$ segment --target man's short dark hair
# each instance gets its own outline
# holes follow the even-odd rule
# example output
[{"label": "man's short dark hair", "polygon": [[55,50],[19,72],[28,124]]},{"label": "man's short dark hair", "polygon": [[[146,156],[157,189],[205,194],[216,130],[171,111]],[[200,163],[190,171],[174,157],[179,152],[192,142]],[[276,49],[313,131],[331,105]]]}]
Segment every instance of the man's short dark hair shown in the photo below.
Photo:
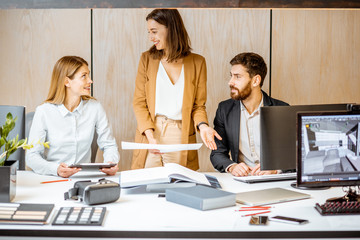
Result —
[{"label": "man's short dark hair", "polygon": [[259,74],[261,78],[260,87],[262,87],[265,78],[267,73],[267,66],[263,58],[259,55],[255,53],[249,52],[244,52],[246,53],[241,53],[235,56],[230,62],[231,66],[240,64],[246,68],[251,78]]}]

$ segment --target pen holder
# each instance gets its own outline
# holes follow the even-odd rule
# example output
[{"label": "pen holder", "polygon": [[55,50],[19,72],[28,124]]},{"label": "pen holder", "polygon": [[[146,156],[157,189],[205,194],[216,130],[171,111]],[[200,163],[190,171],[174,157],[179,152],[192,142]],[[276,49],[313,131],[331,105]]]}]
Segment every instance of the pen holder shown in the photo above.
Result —
[{"label": "pen holder", "polygon": [[106,203],[113,202],[119,199],[120,195],[120,186],[118,183],[108,180],[100,178],[98,182],[84,181],[78,181],[75,183],[73,188],[69,189],[69,191],[64,193],[65,200],[71,199],[81,201],[89,205],[100,204]]}]

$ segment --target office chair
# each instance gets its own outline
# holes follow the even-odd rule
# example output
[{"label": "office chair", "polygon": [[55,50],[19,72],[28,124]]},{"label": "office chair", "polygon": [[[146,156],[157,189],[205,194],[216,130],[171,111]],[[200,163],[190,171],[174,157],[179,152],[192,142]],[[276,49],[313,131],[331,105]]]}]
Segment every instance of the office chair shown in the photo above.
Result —
[{"label": "office chair", "polygon": [[27,139],[29,138],[29,134],[33,119],[35,112],[30,112],[26,114],[25,121],[25,135]]},{"label": "office chair", "polygon": [[91,163],[95,163],[96,159],[97,152],[98,148],[97,140],[98,136],[96,130],[94,132],[93,140],[91,146]]},{"label": "office chair", "polygon": [[[9,112],[12,114],[13,118],[17,117],[17,120],[15,124],[15,128],[9,133],[8,139],[12,139],[18,135],[19,135],[19,139],[24,139],[25,137],[25,107],[23,106],[18,106],[0,105],[0,123],[1,127],[5,122],[6,120],[6,116]],[[18,169],[20,170],[24,170],[25,168],[25,152],[23,149],[19,149],[13,153],[10,157],[10,160],[18,160],[19,162]]]},{"label": "office chair", "polygon": [[[95,163],[97,151],[98,150],[97,139],[98,135],[97,135],[96,131],[94,131],[93,142],[92,140],[91,147],[91,163]],[[33,119],[35,112],[30,112],[26,114],[26,137],[28,138]]]}]

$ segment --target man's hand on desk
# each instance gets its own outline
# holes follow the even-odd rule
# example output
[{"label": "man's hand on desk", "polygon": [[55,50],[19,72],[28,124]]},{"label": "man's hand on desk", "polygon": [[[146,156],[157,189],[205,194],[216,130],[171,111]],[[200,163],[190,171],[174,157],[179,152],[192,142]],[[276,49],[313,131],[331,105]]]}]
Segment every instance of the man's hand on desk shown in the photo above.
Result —
[{"label": "man's hand on desk", "polygon": [[241,162],[241,163],[230,166],[229,171],[231,174],[237,177],[239,177],[251,175],[260,175],[277,174],[277,171],[275,170],[263,171],[260,170],[260,164],[258,164],[254,167],[250,167],[245,164],[246,163]]},{"label": "man's hand on desk", "polygon": [[68,165],[64,163],[60,163],[60,165],[58,167],[57,172],[58,176],[62,177],[67,178],[71,176],[80,171],[81,171],[81,168],[72,168],[68,167]]},{"label": "man's hand on desk", "polygon": [[109,168],[104,168],[100,169],[100,170],[108,175],[115,175],[119,169],[118,167],[118,163],[116,166]]},{"label": "man's hand on desk", "polygon": [[257,164],[256,166],[252,168],[250,167],[252,170],[250,174],[253,175],[264,175],[277,174],[277,170],[271,170],[261,171],[260,168],[260,164]]},{"label": "man's hand on desk", "polygon": [[241,163],[230,166],[229,171],[231,174],[237,177],[243,176],[247,176],[249,175],[251,171],[250,167],[245,164],[246,163],[241,162]]}]

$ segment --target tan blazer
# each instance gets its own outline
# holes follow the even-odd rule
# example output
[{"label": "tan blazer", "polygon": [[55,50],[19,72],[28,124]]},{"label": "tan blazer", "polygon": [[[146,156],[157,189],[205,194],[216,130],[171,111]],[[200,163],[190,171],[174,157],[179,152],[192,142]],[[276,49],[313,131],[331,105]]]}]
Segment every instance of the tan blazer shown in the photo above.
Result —
[{"label": "tan blazer", "polygon": [[[199,55],[192,53],[183,59],[184,69],[184,91],[182,111],[182,144],[192,143],[196,143],[196,127],[200,122],[204,122],[208,123],[205,106],[207,95],[207,88],[206,84],[207,78],[205,59]],[[135,90],[133,102],[133,106],[138,126],[136,131],[135,142],[140,143],[148,143],[147,139],[144,133],[146,129],[154,129],[155,109],[156,79],[160,60],[152,58],[148,52],[144,52],[141,57],[139,63],[135,86]],[[190,151],[182,151],[181,160],[181,165],[185,166],[191,169],[195,170],[199,169],[198,155],[195,149]],[[144,168],[147,154],[147,150],[133,150],[132,169]]]}]

